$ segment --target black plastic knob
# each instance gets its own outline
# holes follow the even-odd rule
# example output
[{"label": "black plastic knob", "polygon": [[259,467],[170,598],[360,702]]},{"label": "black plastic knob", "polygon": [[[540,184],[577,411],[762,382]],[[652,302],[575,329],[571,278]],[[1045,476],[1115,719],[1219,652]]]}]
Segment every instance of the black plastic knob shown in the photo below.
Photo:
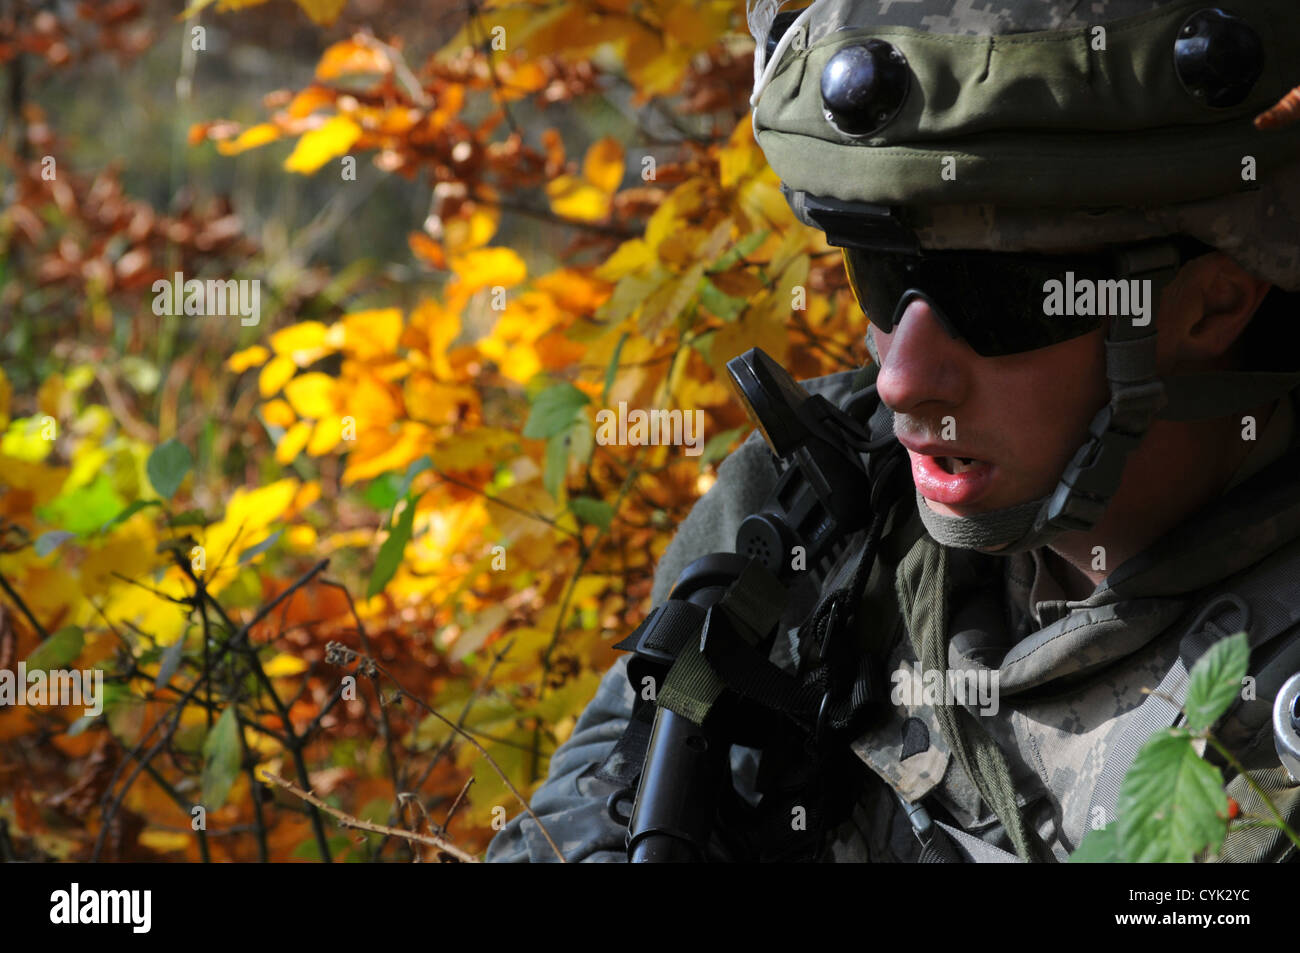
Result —
[{"label": "black plastic knob", "polygon": [[782,36],[803,10],[781,11],[776,14],[766,40],[765,47],[765,64],[770,61]]},{"label": "black plastic knob", "polygon": [[847,136],[864,136],[878,132],[895,116],[907,95],[910,79],[907,63],[901,52],[888,42],[872,39],[863,44],[844,47],[831,57],[822,72],[821,89],[825,116],[830,123]]},{"label": "black plastic knob", "polygon": [[1245,20],[1214,7],[1195,12],[1183,25],[1175,42],[1174,63],[1177,74],[1184,87],[1193,97],[1211,107],[1224,108],[1239,104],[1246,98],[1263,71],[1265,55],[1259,34]]}]

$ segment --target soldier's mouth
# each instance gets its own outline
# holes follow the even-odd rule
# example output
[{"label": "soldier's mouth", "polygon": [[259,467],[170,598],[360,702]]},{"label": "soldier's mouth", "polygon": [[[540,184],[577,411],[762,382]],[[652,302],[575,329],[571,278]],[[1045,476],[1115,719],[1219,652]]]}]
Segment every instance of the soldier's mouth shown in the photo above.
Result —
[{"label": "soldier's mouth", "polygon": [[942,469],[951,474],[955,474],[964,472],[973,468],[981,462],[969,457],[962,457],[944,456],[934,458]]}]

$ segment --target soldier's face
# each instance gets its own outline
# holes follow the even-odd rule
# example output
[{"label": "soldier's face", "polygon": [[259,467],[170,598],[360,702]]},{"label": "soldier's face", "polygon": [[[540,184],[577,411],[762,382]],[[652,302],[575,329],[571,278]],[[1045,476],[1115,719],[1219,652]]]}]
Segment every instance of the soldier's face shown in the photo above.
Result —
[{"label": "soldier's face", "polygon": [[913,300],[891,334],[870,328],[881,362],[877,383],[879,397],[896,413],[895,430],[908,452],[916,486],[932,510],[943,515],[964,516],[1026,502],[1051,492],[1070,458],[1084,440],[1092,418],[1110,399],[1105,372],[1105,326],[1085,335],[1049,347],[1007,356],[981,357],[963,340],[950,337],[924,299]]}]

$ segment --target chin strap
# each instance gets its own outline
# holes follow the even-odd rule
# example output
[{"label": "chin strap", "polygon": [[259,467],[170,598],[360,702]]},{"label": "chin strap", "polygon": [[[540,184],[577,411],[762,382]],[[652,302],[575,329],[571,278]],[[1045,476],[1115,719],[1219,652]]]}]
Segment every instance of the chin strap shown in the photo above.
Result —
[{"label": "chin strap", "polygon": [[[965,517],[936,514],[917,491],[918,512],[929,535],[943,545],[961,549],[996,550],[996,555],[1011,555],[1043,546],[1064,532],[1092,529],[1099,521],[1120,483],[1127,457],[1138,446],[1155,417],[1181,421],[1206,420],[1245,412],[1283,395],[1300,384],[1300,372],[1219,372],[1173,376],[1163,379],[1156,375],[1156,328],[1154,319],[1140,327],[1131,320],[1111,319],[1105,344],[1110,400],[1092,419],[1087,440],[1075,453],[1052,494],[1024,503]],[[1131,274],[1151,278],[1157,292],[1176,272],[1177,261],[1136,262]],[[879,355],[867,334],[869,352],[879,364]]]}]

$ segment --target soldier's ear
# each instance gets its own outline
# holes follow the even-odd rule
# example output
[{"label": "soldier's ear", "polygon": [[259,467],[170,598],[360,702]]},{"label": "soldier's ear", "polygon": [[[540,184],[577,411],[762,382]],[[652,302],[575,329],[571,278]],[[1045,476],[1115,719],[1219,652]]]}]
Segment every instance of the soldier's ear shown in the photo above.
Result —
[{"label": "soldier's ear", "polygon": [[1265,280],[1252,275],[1231,258],[1218,251],[1190,262],[1178,278],[1185,278],[1176,299],[1175,317],[1169,328],[1175,339],[1176,363],[1212,361],[1225,355],[1239,339],[1256,310],[1272,286]]}]

